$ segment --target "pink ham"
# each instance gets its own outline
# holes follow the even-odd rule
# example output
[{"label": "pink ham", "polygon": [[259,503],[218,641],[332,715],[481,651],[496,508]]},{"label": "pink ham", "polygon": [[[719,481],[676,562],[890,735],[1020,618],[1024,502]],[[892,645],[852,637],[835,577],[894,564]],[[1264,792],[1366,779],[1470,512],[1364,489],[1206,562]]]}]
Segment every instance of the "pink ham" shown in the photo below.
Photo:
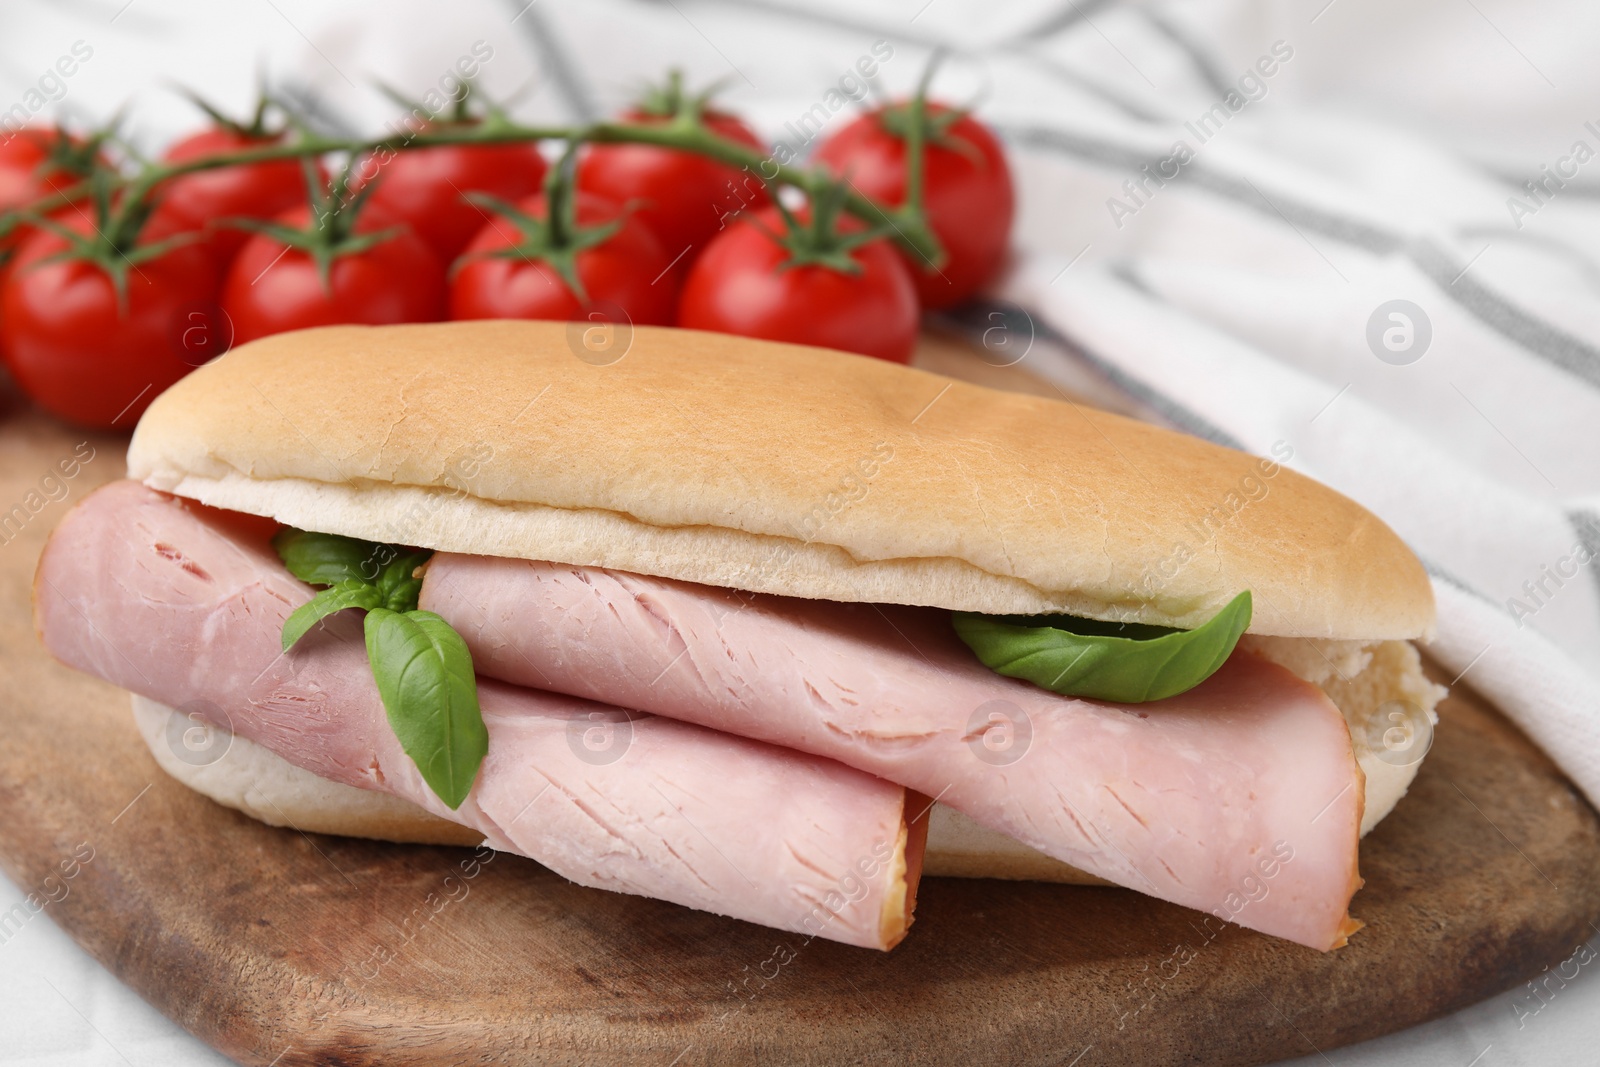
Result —
[{"label": "pink ham", "polygon": [[91,495],[66,518],[43,554],[36,580],[36,621],[47,647],[65,663],[171,706],[192,709],[324,778],[393,794],[481,832],[493,847],[525,855],[584,885],[659,898],[772,926],[868,947],[888,949],[905,933],[920,862],[916,841],[907,850],[906,791],[840,764],[663,718],[634,716],[630,746],[613,762],[582,758],[584,733],[622,717],[616,708],[489,681],[479,686],[490,749],[469,799],[454,813],[435,798],[394,739],[367,665],[359,620],[347,612],[286,656],[279,652],[282,621],[312,593],[286,572],[257,531],[253,538],[228,517],[122,481]]},{"label": "pink ham", "polygon": [[1270,662],[1240,652],[1202,686],[1166,701],[1124,706],[1062,697],[986,670],[954,635],[946,612],[758,596],[617,572],[528,561],[439,554],[427,569],[421,605],[446,617],[465,638],[482,674],[627,706],[828,757],[935,797],[983,824],[1107,880],[1319,949],[1337,948],[1356,927],[1346,909],[1358,886],[1357,843],[1365,787],[1342,715],[1321,691]]}]

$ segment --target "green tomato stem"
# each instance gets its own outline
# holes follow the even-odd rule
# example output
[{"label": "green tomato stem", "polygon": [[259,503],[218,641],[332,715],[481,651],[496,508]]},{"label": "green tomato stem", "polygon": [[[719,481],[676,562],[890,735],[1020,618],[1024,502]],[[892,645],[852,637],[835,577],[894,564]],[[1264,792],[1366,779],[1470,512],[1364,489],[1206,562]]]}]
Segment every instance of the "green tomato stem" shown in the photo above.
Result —
[{"label": "green tomato stem", "polygon": [[[643,124],[614,122],[576,128],[521,125],[495,112],[480,123],[368,139],[342,140],[309,133],[288,141],[178,162],[152,164],[122,183],[124,202],[143,202],[161,184],[189,174],[223,168],[342,153],[354,158],[368,154],[450,145],[489,145],[551,140],[644,144],[692,152],[753,174],[768,184],[814,190],[816,177],[739,142],[715,134],[700,121]],[[847,186],[842,202],[843,209],[870,224],[891,223],[890,238],[922,259],[938,265],[945,255],[917,205],[889,209]],[[43,215],[78,200],[91,191],[88,181],[28,205],[27,212]],[[17,224],[15,212],[0,217],[0,234]]]}]

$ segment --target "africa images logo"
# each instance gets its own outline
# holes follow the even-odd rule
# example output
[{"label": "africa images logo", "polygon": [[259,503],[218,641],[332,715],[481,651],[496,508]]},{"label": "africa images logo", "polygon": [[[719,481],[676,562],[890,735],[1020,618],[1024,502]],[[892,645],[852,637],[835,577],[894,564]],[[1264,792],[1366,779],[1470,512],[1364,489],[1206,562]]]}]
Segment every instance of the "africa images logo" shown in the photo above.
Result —
[{"label": "africa images logo", "polygon": [[1293,47],[1284,40],[1278,40],[1249,68],[1244,71],[1224,96],[1192,120],[1184,122],[1184,127],[1195,139],[1195,145],[1185,138],[1176,139],[1165,158],[1141,166],[1139,175],[1126,179],[1122,185],[1124,195],[1107,197],[1106,207],[1112,221],[1119,230],[1151,200],[1155,193],[1180,176],[1183,168],[1193,161],[1202,147],[1217,135],[1232,117],[1269,94],[1268,82],[1295,54]]},{"label": "africa images logo", "polygon": [[1411,365],[1421,359],[1430,346],[1433,334],[1431,320],[1422,308],[1410,300],[1396,299],[1382,304],[1371,313],[1366,325],[1365,336],[1369,348],[1378,359],[1393,366]]}]

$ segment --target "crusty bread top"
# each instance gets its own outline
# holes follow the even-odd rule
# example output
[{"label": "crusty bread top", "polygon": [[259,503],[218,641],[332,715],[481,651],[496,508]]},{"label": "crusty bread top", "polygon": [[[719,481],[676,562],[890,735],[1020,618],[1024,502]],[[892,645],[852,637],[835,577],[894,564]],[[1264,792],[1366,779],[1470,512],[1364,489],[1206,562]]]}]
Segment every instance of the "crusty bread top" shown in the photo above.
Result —
[{"label": "crusty bread top", "polygon": [[313,529],[447,550],[602,566],[757,591],[839,600],[920,604],[993,613],[1063,612],[1189,627],[1200,624],[1244,588],[1254,591],[1256,634],[1368,640],[1429,637],[1434,623],[1431,587],[1417,559],[1385,524],[1343,496],[1275,464],[1079,405],[983,388],[856,355],[691,331],[636,327],[623,357],[605,365],[583,346],[579,325],[530,322],[470,322],[389,327],[333,327],[263,338],[203,367],[156,399],[140,422],[129,451],[130,475],[156,488]]}]

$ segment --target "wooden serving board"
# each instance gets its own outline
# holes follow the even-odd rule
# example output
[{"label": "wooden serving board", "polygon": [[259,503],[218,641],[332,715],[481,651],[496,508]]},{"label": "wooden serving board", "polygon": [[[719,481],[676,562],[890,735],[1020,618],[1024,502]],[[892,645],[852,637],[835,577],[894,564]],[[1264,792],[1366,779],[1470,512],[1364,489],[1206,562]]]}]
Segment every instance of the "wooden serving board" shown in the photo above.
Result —
[{"label": "wooden serving board", "polygon": [[[35,641],[28,603],[31,573],[47,532],[91,487],[121,476],[123,439],[88,437],[96,453],[54,502],[43,476],[85,439],[14,404],[0,413],[0,513],[14,502],[40,504],[15,536],[0,530],[0,866],[23,888],[61,899],[44,910],[114,973],[191,1032],[244,1064],[610,1063],[667,1065],[773,1063],[1252,1064],[1319,1051],[1414,1025],[1506,989],[1570,953],[1600,912],[1600,819],[1550,762],[1472,693],[1461,689],[1443,706],[1435,746],[1410,794],[1365,843],[1354,914],[1368,923],[1347,948],[1326,955],[1230,926],[1212,936],[1198,914],[1119,889],[937,879],[924,881],[912,935],[890,954],[837,946],[652,901],[574,887],[530,861],[457,849],[394,846],[274,830],[214,804],[163,776],[137,736],[123,692],[54,664]],[[938,351],[928,358],[948,371],[960,361]]]}]

